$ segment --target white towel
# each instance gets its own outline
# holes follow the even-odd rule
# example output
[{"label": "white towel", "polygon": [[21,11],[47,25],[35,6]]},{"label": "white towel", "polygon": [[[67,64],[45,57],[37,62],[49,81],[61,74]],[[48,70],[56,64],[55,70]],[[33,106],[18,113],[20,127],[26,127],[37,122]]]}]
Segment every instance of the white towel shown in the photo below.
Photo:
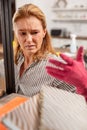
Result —
[{"label": "white towel", "polygon": [[73,93],[62,90],[56,89],[58,88],[46,87],[46,85],[42,91],[42,95],[41,102],[42,102],[41,109],[40,126],[40,129],[38,130],[87,130],[87,105],[85,101],[84,97],[81,96]]}]

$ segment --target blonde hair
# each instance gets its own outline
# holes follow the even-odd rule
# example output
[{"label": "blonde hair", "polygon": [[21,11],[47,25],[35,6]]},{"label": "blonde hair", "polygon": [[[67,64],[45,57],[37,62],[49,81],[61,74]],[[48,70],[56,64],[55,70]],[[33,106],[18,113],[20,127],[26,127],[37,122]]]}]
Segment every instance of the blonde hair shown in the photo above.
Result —
[{"label": "blonde hair", "polygon": [[[33,4],[25,4],[25,5],[19,8],[15,13],[13,17],[13,21],[12,19],[13,25],[13,29],[15,30],[14,24],[20,19],[23,18],[29,18],[29,16],[34,16],[41,21],[41,22],[43,29],[46,29],[46,21],[44,13],[40,10],[40,8]],[[40,50],[35,54],[33,58],[34,60],[36,59],[40,60],[39,59],[43,57],[45,53],[51,53],[56,54],[56,53],[53,48],[51,44],[51,38],[47,30],[46,33],[46,34],[43,40],[43,42]],[[15,47],[14,58],[15,63],[17,64],[18,60],[18,55],[20,54],[21,50],[21,49],[16,37],[14,37],[14,41],[16,45]],[[15,34],[15,31],[14,32]]]}]

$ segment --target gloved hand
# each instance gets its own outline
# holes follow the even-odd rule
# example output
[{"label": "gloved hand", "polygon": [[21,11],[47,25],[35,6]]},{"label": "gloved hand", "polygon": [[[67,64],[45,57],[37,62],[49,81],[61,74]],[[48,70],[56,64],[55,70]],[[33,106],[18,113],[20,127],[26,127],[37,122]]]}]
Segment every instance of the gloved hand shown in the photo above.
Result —
[{"label": "gloved hand", "polygon": [[60,56],[66,63],[66,64],[57,60],[51,59],[49,59],[49,62],[55,65],[55,67],[47,66],[46,67],[47,73],[54,77],[72,85],[76,86],[77,90],[77,93],[82,95],[85,96],[85,97],[87,101],[87,72],[84,65],[83,54],[83,47],[80,47],[78,50],[78,52],[76,58],[77,59],[73,59],[63,54],[60,54]]}]

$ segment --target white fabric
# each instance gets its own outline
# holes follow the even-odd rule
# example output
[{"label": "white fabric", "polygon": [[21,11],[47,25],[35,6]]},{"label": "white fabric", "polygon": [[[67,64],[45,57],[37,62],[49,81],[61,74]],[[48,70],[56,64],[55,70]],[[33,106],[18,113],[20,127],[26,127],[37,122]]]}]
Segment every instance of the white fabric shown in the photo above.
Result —
[{"label": "white fabric", "polygon": [[69,92],[61,90],[54,88],[45,87],[42,94],[42,98],[41,113],[41,117],[40,130],[87,130],[87,105],[85,101],[84,97],[81,96],[74,93]]}]

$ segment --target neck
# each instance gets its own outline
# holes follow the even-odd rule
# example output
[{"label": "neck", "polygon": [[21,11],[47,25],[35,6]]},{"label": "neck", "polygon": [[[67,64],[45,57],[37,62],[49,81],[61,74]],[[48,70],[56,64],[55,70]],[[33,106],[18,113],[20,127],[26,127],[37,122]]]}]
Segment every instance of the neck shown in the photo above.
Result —
[{"label": "neck", "polygon": [[24,67],[27,68],[31,63],[32,65],[33,59],[32,57],[31,57],[25,57],[24,62]]}]

